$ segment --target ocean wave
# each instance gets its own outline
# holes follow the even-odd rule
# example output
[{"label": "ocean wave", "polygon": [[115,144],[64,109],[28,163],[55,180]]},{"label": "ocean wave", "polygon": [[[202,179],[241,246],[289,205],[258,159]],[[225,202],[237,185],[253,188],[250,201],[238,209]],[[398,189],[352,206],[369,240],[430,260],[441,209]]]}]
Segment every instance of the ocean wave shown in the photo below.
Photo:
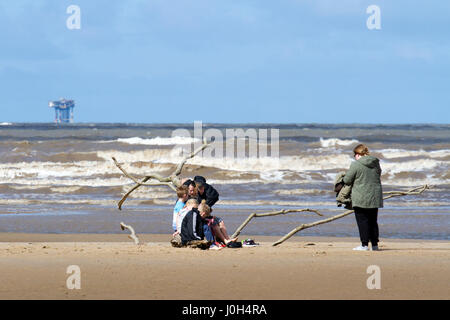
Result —
[{"label": "ocean wave", "polygon": [[[350,164],[351,158],[347,155],[325,155],[318,157],[314,154],[306,156],[291,156],[269,157],[244,157],[240,158],[236,157],[232,158],[227,157],[221,158],[211,157],[207,156],[198,156],[192,159],[188,160],[188,163],[208,167],[217,168],[225,170],[245,172],[256,172],[265,173],[283,170],[297,171],[301,172],[311,170],[325,170],[337,168],[347,168]],[[179,153],[175,148],[171,153],[164,156],[157,160],[158,163],[178,163],[182,158]]]},{"label": "ocean wave", "polygon": [[320,139],[320,143],[323,148],[327,148],[339,146],[347,146],[358,143],[359,141],[354,139],[350,140],[344,140],[336,138],[333,138],[325,139],[321,137]]},{"label": "ocean wave", "polygon": [[[32,185],[50,184],[66,186],[70,185],[79,186],[114,186],[132,183],[129,179],[123,176],[111,160],[111,156],[116,156],[118,160],[129,173],[139,177],[143,176],[151,172],[159,173],[172,171],[182,158],[170,150],[163,151],[151,149],[132,152],[104,151],[97,152],[98,157],[105,160],[99,161],[80,161],[72,163],[44,162],[36,162],[6,163],[0,164],[0,183],[6,183]],[[243,183],[268,183],[275,182],[285,184],[309,182],[323,182],[332,183],[337,173],[345,170],[351,165],[351,158],[347,155],[331,154],[320,156],[315,155],[305,156],[288,156],[276,158],[269,157],[257,158],[229,159],[225,158],[221,160],[207,157],[198,157],[188,160],[185,168],[184,175],[191,170],[199,171],[213,179],[215,174],[217,183],[231,183],[239,181]],[[395,185],[400,181],[406,185],[416,185],[420,183],[437,184],[444,184],[449,183],[448,162],[436,159],[416,159],[400,162],[394,162],[387,160],[381,160],[381,165],[383,172],[383,182]],[[158,159],[155,161],[147,160]]]},{"label": "ocean wave", "polygon": [[2,122],[1,124],[0,122],[0,126],[7,126],[12,125],[12,123],[6,122]]},{"label": "ocean wave", "polygon": [[89,205],[112,206],[117,206],[117,200],[107,200],[85,199],[80,200],[78,199],[60,199],[62,200],[54,199],[0,199],[0,205],[29,205],[52,204],[60,204],[83,205]]},{"label": "ocean wave", "polygon": [[21,190],[19,191],[28,190],[32,190],[37,191],[41,190],[49,192],[60,193],[71,193],[71,194],[75,193],[81,189],[81,187],[79,186],[71,186],[59,187],[47,185],[39,185],[35,186],[23,185],[11,185],[8,187],[14,190]]},{"label": "ocean wave", "polygon": [[417,160],[413,160],[400,162],[394,162],[382,161],[381,166],[383,171],[390,174],[396,174],[402,172],[422,172],[426,171],[430,172],[433,169],[440,167],[445,170],[448,170],[448,162],[431,159],[419,159]]},{"label": "ocean wave", "polygon": [[331,194],[332,190],[328,190],[312,189],[299,189],[295,188],[297,189],[288,189],[274,190],[273,192],[276,194],[289,196],[292,195],[318,195]]},{"label": "ocean wave", "polygon": [[419,150],[414,150],[394,149],[384,149],[376,151],[383,155],[383,158],[388,159],[400,158],[409,157],[418,157],[439,158],[444,158],[450,156],[450,149],[438,150],[431,151]]},{"label": "ocean wave", "polygon": [[116,140],[118,142],[135,145],[180,145],[196,143],[200,142],[201,140],[197,138],[187,137],[176,136],[174,137],[157,137],[148,139],[144,139],[139,137],[125,138],[120,138]]},{"label": "ocean wave", "polygon": [[[225,206],[236,206],[251,207],[253,211],[259,207],[266,206],[271,206],[300,209],[305,208],[318,208],[326,217],[335,214],[334,212],[344,212],[346,209],[337,207],[336,201],[330,199],[330,201],[300,201],[278,200],[235,200],[221,199],[216,206],[217,208]],[[117,200],[109,199],[55,199],[43,198],[41,199],[0,199],[0,205],[40,205],[44,204],[51,205],[89,205],[110,207],[115,210],[117,206]],[[411,201],[405,201],[387,200],[385,203],[385,208],[411,208],[446,207],[450,206],[448,202],[423,200]],[[167,199],[163,198],[152,198],[136,200],[137,199],[127,199],[127,205],[160,205],[168,207],[167,211],[170,211],[174,204],[174,198]],[[298,213],[292,213],[289,215],[305,215],[319,218],[314,213],[308,212],[300,212]],[[269,209],[259,209],[257,210],[266,212],[279,210],[271,208]]]}]

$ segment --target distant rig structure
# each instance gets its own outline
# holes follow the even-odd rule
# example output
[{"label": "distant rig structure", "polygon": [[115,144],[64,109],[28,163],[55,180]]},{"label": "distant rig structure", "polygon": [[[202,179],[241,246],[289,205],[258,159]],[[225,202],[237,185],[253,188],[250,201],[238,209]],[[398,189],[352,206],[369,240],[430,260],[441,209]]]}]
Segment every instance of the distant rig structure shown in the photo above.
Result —
[{"label": "distant rig structure", "polygon": [[69,100],[62,98],[60,100],[54,101],[50,101],[49,103],[49,107],[55,109],[55,123],[73,123],[73,110],[75,106],[75,104],[74,100]]}]

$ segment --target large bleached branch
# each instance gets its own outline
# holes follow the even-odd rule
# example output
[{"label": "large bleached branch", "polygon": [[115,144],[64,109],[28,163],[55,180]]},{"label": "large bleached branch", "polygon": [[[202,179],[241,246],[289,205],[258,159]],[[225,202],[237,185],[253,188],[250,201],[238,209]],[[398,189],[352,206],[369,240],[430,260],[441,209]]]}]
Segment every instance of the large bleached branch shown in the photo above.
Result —
[{"label": "large bleached branch", "polygon": [[[350,210],[343,213],[333,216],[332,217],[307,224],[303,224],[297,227],[284,236],[274,243],[273,242],[272,246],[276,246],[282,243],[291,237],[298,232],[302,230],[333,221],[341,218],[351,214],[355,211],[354,210]],[[382,199],[386,200],[391,198],[409,195],[417,195],[422,193],[426,190],[431,188],[428,184],[423,186],[419,187],[406,191],[400,191],[386,192],[387,196]]]},{"label": "large bleached branch", "polygon": [[231,238],[235,238],[239,235],[242,230],[253,218],[258,217],[263,217],[272,216],[290,213],[295,212],[311,212],[315,213],[320,216],[323,216],[319,211],[311,209],[289,209],[285,210],[281,210],[272,212],[264,213],[251,213],[245,221],[238,228],[231,237]]},{"label": "large bleached branch", "polygon": [[158,186],[162,185],[167,186],[176,192],[176,187],[180,186],[181,182],[178,176],[180,175],[184,165],[190,159],[194,157],[210,145],[205,139],[202,145],[189,154],[190,155],[185,156],[170,175],[166,177],[161,176],[161,175],[154,173],[147,175],[139,180],[139,178],[135,177],[126,171],[122,166],[116,159],[115,157],[112,157],[113,162],[124,175],[135,183],[135,184],[122,198],[118,203],[118,209],[121,210],[123,204],[130,194],[140,187],[143,186]]}]

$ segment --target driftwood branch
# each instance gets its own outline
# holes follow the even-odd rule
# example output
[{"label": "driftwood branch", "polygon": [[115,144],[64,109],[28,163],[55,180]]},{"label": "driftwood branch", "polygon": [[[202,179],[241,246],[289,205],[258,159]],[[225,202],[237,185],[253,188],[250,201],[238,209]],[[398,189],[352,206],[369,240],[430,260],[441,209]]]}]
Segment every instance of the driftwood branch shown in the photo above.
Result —
[{"label": "driftwood branch", "polygon": [[140,244],[140,242],[135,232],[134,228],[129,225],[124,224],[122,221],[120,224],[122,230],[128,229],[131,233],[128,237],[133,240],[134,240],[135,244],[138,245]]},{"label": "driftwood branch", "polygon": [[311,209],[289,209],[285,210],[281,210],[272,212],[264,213],[251,213],[245,221],[238,228],[231,237],[231,238],[235,238],[239,235],[242,230],[253,218],[258,217],[263,217],[272,216],[290,213],[295,212],[311,212],[315,213],[320,216],[323,216],[319,211]]},{"label": "driftwood branch", "polygon": [[181,182],[178,177],[181,173],[183,167],[188,160],[194,157],[210,145],[205,139],[202,145],[200,146],[188,155],[184,157],[174,170],[168,177],[164,177],[158,174],[153,174],[147,175],[143,178],[140,179],[128,173],[116,159],[115,157],[112,157],[113,162],[124,175],[135,183],[135,184],[122,198],[118,203],[118,209],[121,210],[123,204],[130,194],[140,187],[143,186],[158,186],[162,185],[167,186],[176,192],[176,187],[180,186]]},{"label": "driftwood branch", "polygon": [[[274,243],[273,242],[272,246],[276,246],[282,243],[291,237],[298,232],[302,230],[333,221],[341,218],[351,214],[355,211],[354,210],[350,210],[343,213],[333,216],[332,217],[307,224],[303,224],[297,227],[284,236]],[[422,193],[426,190],[431,188],[428,184],[423,186],[419,187],[406,191],[396,191],[383,193],[389,195],[383,198],[385,200],[390,198],[403,196],[410,195],[417,195]]]}]

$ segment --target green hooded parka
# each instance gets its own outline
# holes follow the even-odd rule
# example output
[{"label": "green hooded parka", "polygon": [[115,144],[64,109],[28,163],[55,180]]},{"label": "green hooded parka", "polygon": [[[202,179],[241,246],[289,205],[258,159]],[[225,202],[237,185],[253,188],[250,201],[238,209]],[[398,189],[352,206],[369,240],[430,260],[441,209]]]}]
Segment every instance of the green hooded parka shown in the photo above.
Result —
[{"label": "green hooded parka", "polygon": [[381,182],[381,169],[378,158],[368,155],[366,155],[353,162],[344,177],[343,182],[347,185],[352,185],[351,198],[353,207],[368,208],[383,208],[383,198]]}]

